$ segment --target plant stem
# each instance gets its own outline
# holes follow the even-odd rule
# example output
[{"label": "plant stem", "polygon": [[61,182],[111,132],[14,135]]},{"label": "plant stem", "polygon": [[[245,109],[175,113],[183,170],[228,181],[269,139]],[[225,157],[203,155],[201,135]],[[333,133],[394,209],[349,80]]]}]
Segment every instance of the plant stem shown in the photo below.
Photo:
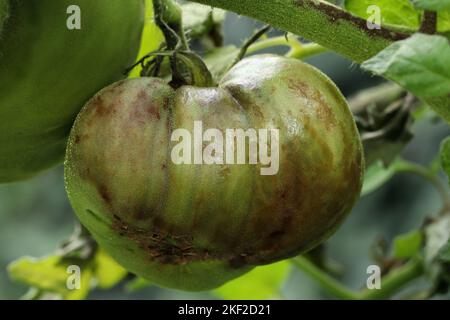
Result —
[{"label": "plant stem", "polygon": [[288,39],[287,40],[285,36],[278,36],[259,41],[253,44],[248,48],[247,53],[250,54],[266,49],[278,46],[284,46],[291,47],[293,46],[293,42],[299,42],[295,39]]},{"label": "plant stem", "polygon": [[421,259],[417,257],[412,259],[407,263],[401,267],[392,271],[381,279],[381,288],[373,290],[365,290],[361,292],[356,292],[348,288],[327,274],[307,259],[301,256],[294,258],[290,261],[299,269],[307,274],[321,285],[321,287],[333,296],[340,299],[351,300],[362,300],[385,299],[390,297],[396,293],[406,284],[423,275],[423,263]]},{"label": "plant stem", "polygon": [[398,165],[397,172],[412,173],[421,177],[429,181],[434,187],[439,194],[441,198],[443,206],[443,210],[450,210],[450,197],[449,193],[438,177],[431,170],[416,163],[411,162],[404,160]]},{"label": "plant stem", "polygon": [[319,45],[314,43],[302,44],[298,40],[294,39],[287,39],[283,36],[279,36],[259,41],[251,45],[247,51],[247,54],[251,54],[262,50],[278,46],[286,46],[291,48],[289,52],[286,55],[287,57],[301,59],[318,54],[328,51],[327,49]]},{"label": "plant stem", "polygon": [[314,43],[309,43],[311,44],[306,44],[301,46],[301,47],[296,48],[292,48],[290,52],[288,52],[287,57],[302,59],[328,51],[326,48]]},{"label": "plant stem", "polygon": [[400,31],[384,27],[372,30],[368,29],[366,20],[356,17],[336,6],[324,1],[307,0],[194,0],[192,1],[228,10],[257,19],[278,28],[301,36],[349,58],[357,63],[361,63],[379,52],[395,41],[407,38],[410,32]]},{"label": "plant stem", "polygon": [[406,284],[418,278],[423,275],[423,261],[419,258],[413,258],[407,263],[401,267],[393,270],[388,274],[381,279],[381,289],[370,290],[366,290],[361,293],[357,298],[363,300],[386,299],[392,297],[396,293]]},{"label": "plant stem", "polygon": [[321,285],[321,287],[333,296],[337,298],[348,300],[353,300],[358,298],[358,293],[354,292],[343,285],[327,274],[313,263],[304,257],[299,256],[290,260],[299,269],[307,274]]}]

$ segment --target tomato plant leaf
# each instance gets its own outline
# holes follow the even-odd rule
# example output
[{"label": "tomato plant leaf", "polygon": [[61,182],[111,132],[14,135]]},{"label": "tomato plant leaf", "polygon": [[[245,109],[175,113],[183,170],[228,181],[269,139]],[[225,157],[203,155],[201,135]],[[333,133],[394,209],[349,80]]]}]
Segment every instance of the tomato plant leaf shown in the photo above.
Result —
[{"label": "tomato plant leaf", "polygon": [[438,12],[438,31],[441,32],[446,32],[450,30],[450,10],[448,10],[444,11]]},{"label": "tomato plant leaf", "polygon": [[364,182],[361,194],[361,197],[371,193],[379,188],[390,179],[394,176],[395,172],[394,166],[391,165],[387,167],[383,164],[381,160],[376,162],[367,168],[365,172]]},{"label": "tomato plant leaf", "polygon": [[411,0],[411,1],[417,8],[425,10],[435,11],[450,10],[450,0]]},{"label": "tomato plant leaf", "polygon": [[184,27],[188,34],[189,38],[195,38],[200,37],[204,35],[208,32],[216,25],[220,25],[225,19],[226,15],[226,11],[208,6],[203,5],[195,3],[188,3],[183,5],[182,4],[183,18],[183,23]]},{"label": "tomato plant leaf", "polygon": [[441,144],[440,154],[441,162],[442,167],[447,176],[450,178],[450,137],[447,137]]},{"label": "tomato plant leaf", "polygon": [[395,174],[406,170],[410,167],[415,165],[401,158],[397,158],[386,167],[380,159],[372,165],[366,169],[365,174],[364,182],[361,194],[362,197],[378,189],[385,183],[391,179]]},{"label": "tomato plant leaf", "polygon": [[253,270],[239,278],[228,283],[219,288],[212,291],[212,293],[224,299],[267,299],[272,298],[278,294],[278,290],[287,278],[290,271],[291,264],[286,260],[266,266],[257,267]]},{"label": "tomato plant leaf", "polygon": [[[425,228],[425,236],[426,242],[424,251],[425,255],[425,265],[428,276],[437,284],[443,278],[449,277],[448,263],[445,259],[448,255],[448,244],[450,237],[450,214],[446,214],[441,216]],[[444,257],[444,260],[441,258]]]},{"label": "tomato plant leaf", "polygon": [[413,231],[402,235],[397,236],[394,240],[394,253],[393,253],[396,258],[402,259],[411,258],[420,251],[422,245],[423,239],[422,232],[418,230]]},{"label": "tomato plant leaf", "polygon": [[399,41],[391,45],[372,58],[362,64],[363,69],[367,70],[395,81],[419,97],[423,98],[427,98],[443,96],[450,94],[450,45],[448,40],[444,37],[435,35],[416,34],[405,40]]},{"label": "tomato plant leaf", "polygon": [[92,270],[88,265],[84,266],[80,265],[81,274],[80,283],[80,288],[71,290],[67,287],[67,282],[70,274],[66,271],[71,262],[65,260],[60,256],[56,255],[52,255],[41,259],[36,259],[28,257],[21,258],[13,262],[8,267],[9,276],[15,280],[44,291],[52,292],[60,294],[63,298],[76,300],[85,298],[89,292],[90,288],[90,284],[92,277]]},{"label": "tomato plant leaf", "polygon": [[420,25],[420,14],[408,0],[398,0],[394,1],[390,0],[345,0],[345,8],[352,13],[362,18],[367,19],[374,14],[370,6],[376,6],[380,9],[381,21],[382,25],[387,24],[403,26],[415,28]]},{"label": "tomato plant leaf", "polygon": [[446,245],[443,246],[439,252],[439,259],[444,262],[449,263],[450,263],[450,241],[448,241]]},{"label": "tomato plant leaf", "polygon": [[95,278],[97,281],[97,286],[102,289],[107,289],[111,288],[119,282],[126,276],[128,272],[116,262],[108,255],[102,250],[98,248],[95,258]]},{"label": "tomato plant leaf", "polygon": [[[160,45],[164,40],[163,34],[153,21],[153,7],[152,0],[146,0],[145,5],[146,11],[145,24],[142,36],[141,45],[140,51],[138,55],[138,59],[153,51],[157,50]],[[129,75],[130,78],[134,78],[139,77],[142,70],[142,66],[137,66]]]}]

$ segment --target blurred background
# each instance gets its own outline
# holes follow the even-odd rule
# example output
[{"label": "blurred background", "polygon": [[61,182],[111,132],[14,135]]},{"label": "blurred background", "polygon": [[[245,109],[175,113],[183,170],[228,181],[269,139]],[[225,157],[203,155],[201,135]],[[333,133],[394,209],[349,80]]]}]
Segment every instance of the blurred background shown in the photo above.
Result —
[{"label": "blurred background", "polygon": [[[9,263],[23,255],[39,257],[52,253],[61,241],[69,237],[73,231],[75,223],[75,217],[69,204],[64,190],[62,165],[29,181],[5,185],[0,185],[0,299],[18,299],[27,291],[27,287],[12,281],[8,277],[6,268]],[[412,175],[401,174],[396,176],[381,188],[367,196],[360,199],[346,222],[326,244],[327,253],[343,266],[344,272],[340,280],[350,288],[359,289],[365,284],[367,278],[366,267],[374,262],[370,259],[369,250],[377,238],[382,237],[389,241],[395,236],[420,226],[426,216],[434,213],[441,207],[438,195],[428,182]],[[375,78],[361,72],[358,66],[334,54],[327,53],[307,60],[332,78],[347,97],[361,89],[380,83],[380,79]],[[404,158],[424,164],[431,163],[438,151],[441,140],[450,134],[449,128],[444,122],[436,123],[429,120],[414,127],[415,138],[404,151]],[[122,283],[111,290],[91,292],[89,299],[214,299],[218,297],[208,292],[200,293],[188,293],[152,287],[145,288],[136,292],[126,292]],[[300,271],[292,269],[277,297],[287,299],[316,299],[329,297],[318,287],[316,283]],[[225,44],[241,45],[260,25],[248,19],[228,14],[225,25]],[[278,53],[284,53],[283,49],[279,49]],[[252,298],[251,292],[247,298]]]}]

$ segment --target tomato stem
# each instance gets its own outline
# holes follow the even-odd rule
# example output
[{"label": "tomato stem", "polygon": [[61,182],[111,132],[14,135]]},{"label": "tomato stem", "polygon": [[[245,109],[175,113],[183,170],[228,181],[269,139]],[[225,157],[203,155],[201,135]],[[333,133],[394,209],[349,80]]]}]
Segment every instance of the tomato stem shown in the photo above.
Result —
[{"label": "tomato stem", "polygon": [[328,51],[327,49],[317,44],[313,43],[304,44],[297,40],[295,36],[288,35],[287,37],[283,36],[274,37],[259,41],[251,45],[247,50],[247,54],[251,54],[259,51],[274,47],[281,46],[286,46],[291,48],[286,55],[286,56],[291,58],[302,59],[315,55],[323,53]]},{"label": "tomato stem", "polygon": [[391,297],[401,289],[407,284],[423,275],[423,262],[420,257],[413,258],[403,266],[393,270],[388,274],[381,279],[381,288],[377,290],[366,290],[361,293],[358,297],[358,299],[365,300],[386,299]]},{"label": "tomato stem", "polygon": [[347,300],[364,300],[383,299],[391,297],[407,284],[423,275],[423,260],[419,257],[415,257],[401,267],[393,270],[381,279],[381,288],[379,289],[368,290],[368,289],[358,292],[351,290],[333,278],[309,260],[301,256],[291,259],[291,261],[299,270],[304,272],[316,281],[323,289],[336,298]]},{"label": "tomato stem", "polygon": [[358,293],[353,291],[349,289],[326,273],[309,260],[303,256],[299,256],[290,260],[298,269],[304,272],[319,283],[323,289],[324,289],[334,297],[346,300],[354,300],[358,298]]}]

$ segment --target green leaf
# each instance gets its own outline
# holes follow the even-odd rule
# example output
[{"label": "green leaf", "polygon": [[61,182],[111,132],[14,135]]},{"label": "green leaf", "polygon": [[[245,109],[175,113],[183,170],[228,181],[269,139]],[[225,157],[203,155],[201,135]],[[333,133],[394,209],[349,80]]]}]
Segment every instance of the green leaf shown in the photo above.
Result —
[{"label": "green leaf", "polygon": [[450,10],[448,10],[444,11],[438,12],[438,31],[441,32],[445,32],[450,31]]},{"label": "green leaf", "polygon": [[420,24],[420,14],[408,0],[345,0],[345,8],[352,13],[362,18],[367,19],[374,13],[369,10],[369,6],[375,5],[380,8],[381,20],[382,25],[386,24],[404,26],[413,28],[417,28]]},{"label": "green leaf", "polygon": [[92,277],[92,269],[88,266],[79,265],[81,270],[80,289],[69,290],[67,286],[67,281],[70,274],[67,269],[71,263],[60,256],[56,255],[52,255],[41,259],[36,259],[28,257],[21,258],[12,263],[8,267],[8,271],[11,278],[18,281],[41,290],[61,294],[63,298],[73,300],[84,299],[90,291],[90,284]]},{"label": "green leaf", "polygon": [[441,162],[442,167],[447,176],[450,178],[450,137],[447,137],[441,144],[440,154]]},{"label": "green leaf", "polygon": [[287,278],[290,271],[290,263],[287,261],[283,261],[266,266],[257,267],[253,270],[239,278],[230,282],[219,288],[212,291],[212,293],[224,299],[239,299],[237,300],[248,299],[256,300],[265,299],[269,299],[277,296],[278,291]]},{"label": "green leaf", "polygon": [[230,69],[240,53],[240,49],[234,46],[228,46],[224,47],[218,48],[211,51],[205,56],[204,60],[214,79],[219,82],[226,72]]},{"label": "green leaf", "polygon": [[448,267],[448,260],[444,259],[448,256],[448,245],[450,237],[450,214],[445,214],[440,216],[434,221],[425,227],[425,236],[426,242],[424,250],[425,264],[427,275],[437,284],[450,278],[450,270]]},{"label": "green leaf", "polygon": [[226,15],[226,11],[208,6],[203,5],[195,3],[189,3],[182,5],[183,17],[183,24],[186,31],[187,31],[190,38],[197,38],[202,36],[209,32],[214,26],[222,23],[225,19]]},{"label": "green leaf", "polygon": [[393,165],[385,167],[381,160],[376,162],[368,168],[366,169],[365,174],[363,187],[361,193],[361,197],[371,193],[379,188],[385,183],[391,179],[395,174],[395,169]]},{"label": "green leaf", "polygon": [[439,254],[438,256],[441,261],[446,263],[450,263],[450,241],[448,241],[446,245],[445,245],[440,249]]},{"label": "green leaf", "polygon": [[448,40],[444,37],[435,35],[416,34],[408,39],[396,42],[388,47],[372,58],[362,64],[363,69],[367,70],[395,81],[419,97],[426,98],[445,96],[450,94],[450,45]]},{"label": "green leaf", "polygon": [[[145,26],[142,34],[142,38],[140,51],[138,55],[138,59],[153,51],[157,50],[160,45],[164,40],[163,34],[153,21],[153,9],[152,0],[146,0],[145,4],[146,8]],[[134,68],[129,77],[134,78],[139,77],[142,70],[142,66],[137,66],[139,67]]]},{"label": "green leaf", "polygon": [[107,289],[111,288],[121,281],[127,274],[128,272],[116,262],[102,250],[98,248],[95,258],[95,278],[97,281],[97,286],[102,289]]},{"label": "green leaf", "polygon": [[434,11],[450,10],[450,0],[411,0],[411,1],[417,8],[425,10]]},{"label": "green leaf", "polygon": [[381,160],[376,162],[368,168],[366,169],[365,173],[364,182],[362,190],[361,195],[362,196],[366,195],[378,189],[385,183],[391,179],[395,174],[400,172],[407,171],[411,166],[415,165],[401,158],[396,158],[389,166],[385,166]]},{"label": "green leaf", "polygon": [[410,258],[417,254],[420,250],[422,245],[423,239],[422,233],[418,230],[417,230],[401,235],[397,236],[394,240],[394,257],[402,259]]}]

